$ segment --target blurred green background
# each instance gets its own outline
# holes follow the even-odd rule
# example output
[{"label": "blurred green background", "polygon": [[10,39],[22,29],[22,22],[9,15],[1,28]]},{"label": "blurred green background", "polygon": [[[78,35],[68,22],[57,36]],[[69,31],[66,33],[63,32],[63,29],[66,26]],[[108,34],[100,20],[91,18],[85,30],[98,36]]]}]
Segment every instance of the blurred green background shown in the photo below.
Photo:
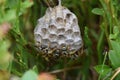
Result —
[{"label": "blurred green background", "polygon": [[10,80],[10,77],[16,78],[21,78],[21,80],[43,80],[37,78],[40,73],[43,72],[49,73],[56,76],[54,80],[120,80],[119,70],[120,64],[119,62],[120,58],[120,24],[119,20],[120,10],[120,1],[118,0],[62,0],[62,5],[68,8],[69,9],[77,16],[79,25],[81,30],[82,37],[84,42],[83,52],[80,57],[76,58],[75,60],[69,59],[55,59],[46,61],[42,56],[36,49],[35,47],[34,40],[33,31],[37,23],[37,20],[45,14],[45,10],[49,7],[53,7],[57,5],[59,1],[55,0],[0,0],[0,80]]}]

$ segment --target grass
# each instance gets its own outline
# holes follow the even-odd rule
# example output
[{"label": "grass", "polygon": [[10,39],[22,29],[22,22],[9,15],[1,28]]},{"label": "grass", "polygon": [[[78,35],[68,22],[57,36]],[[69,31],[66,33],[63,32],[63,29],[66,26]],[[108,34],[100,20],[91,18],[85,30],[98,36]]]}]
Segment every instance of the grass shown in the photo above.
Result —
[{"label": "grass", "polygon": [[[81,32],[84,43],[84,52],[80,57],[75,60],[67,59],[59,59],[48,61],[44,60],[37,50],[35,49],[33,31],[37,23],[37,20],[45,14],[45,11],[48,6],[52,6],[56,5],[58,1],[54,0],[53,1],[54,5],[51,5],[51,4],[50,0],[1,0],[0,3],[0,76],[0,80],[8,80],[9,76],[13,75],[18,77],[22,79],[23,80],[28,80],[37,79],[38,75],[41,76],[38,78],[41,78],[42,73],[48,73],[52,74],[52,75],[46,74],[44,75],[60,80],[119,80],[120,78],[119,74],[120,68],[119,70],[120,65],[119,61],[120,53],[120,24],[119,19],[120,11],[119,0],[78,0],[62,0],[62,5],[66,6],[69,9],[74,13],[75,13],[78,19]],[[54,76],[53,75],[56,75],[56,77]],[[2,74],[4,73],[5,75]]]}]

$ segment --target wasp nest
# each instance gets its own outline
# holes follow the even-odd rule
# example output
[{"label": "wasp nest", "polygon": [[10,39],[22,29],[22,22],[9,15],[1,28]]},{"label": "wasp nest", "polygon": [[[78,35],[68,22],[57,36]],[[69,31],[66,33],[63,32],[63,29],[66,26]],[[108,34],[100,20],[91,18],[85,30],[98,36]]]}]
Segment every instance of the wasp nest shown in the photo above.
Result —
[{"label": "wasp nest", "polygon": [[82,47],[82,40],[80,30],[78,25],[78,21],[76,16],[69,10],[67,8],[60,5],[57,6],[53,8],[49,7],[46,11],[45,15],[41,18],[38,21],[38,23],[34,31],[35,41],[37,47],[41,52],[42,50],[42,53],[46,55],[57,56],[67,56],[71,55],[71,56],[78,50]]}]

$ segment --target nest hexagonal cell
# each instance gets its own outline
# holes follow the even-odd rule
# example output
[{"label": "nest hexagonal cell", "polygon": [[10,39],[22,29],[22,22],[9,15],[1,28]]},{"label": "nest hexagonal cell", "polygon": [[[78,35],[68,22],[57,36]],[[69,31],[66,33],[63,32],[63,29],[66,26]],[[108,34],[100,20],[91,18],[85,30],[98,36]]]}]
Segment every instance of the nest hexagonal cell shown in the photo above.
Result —
[{"label": "nest hexagonal cell", "polygon": [[51,30],[55,31],[56,30],[56,26],[53,24],[52,24],[48,26],[48,28],[51,32]]},{"label": "nest hexagonal cell", "polygon": [[41,35],[45,35],[48,34],[48,29],[46,28],[41,28]]},{"label": "nest hexagonal cell", "polygon": [[82,41],[80,40],[76,42],[71,46],[71,48],[76,50],[80,49],[80,48],[82,45]]},{"label": "nest hexagonal cell", "polygon": [[62,42],[64,43],[59,44],[59,47],[61,50],[65,47],[67,47],[66,44],[67,43]]},{"label": "nest hexagonal cell", "polygon": [[73,24],[77,25],[75,24],[77,24],[77,19],[75,18],[73,18]]},{"label": "nest hexagonal cell", "polygon": [[51,42],[50,47],[51,48],[58,48],[58,42],[54,41],[55,42]]},{"label": "nest hexagonal cell", "polygon": [[50,34],[49,36],[49,40],[52,41],[56,41],[57,39],[57,35],[55,34]]},{"label": "nest hexagonal cell", "polygon": [[66,42],[65,41],[66,37],[63,35],[58,35],[57,40],[59,45]]},{"label": "nest hexagonal cell", "polygon": [[62,17],[58,17],[57,16],[56,21],[58,24],[62,24],[64,20]]},{"label": "nest hexagonal cell", "polygon": [[64,34],[65,32],[65,28],[61,28],[57,30],[57,34],[60,35]]},{"label": "nest hexagonal cell", "polygon": [[67,38],[63,35],[58,35],[58,39],[57,37],[58,40],[63,40],[63,41]]},{"label": "nest hexagonal cell", "polygon": [[71,26],[74,33],[75,32],[80,32],[79,26],[77,25],[73,26]]},{"label": "nest hexagonal cell", "polygon": [[72,38],[72,33],[73,33],[72,29],[70,29],[65,32],[65,37],[68,39]]},{"label": "nest hexagonal cell", "polygon": [[48,26],[48,29],[50,33],[55,33],[57,30],[57,26],[54,25],[56,24],[52,24]]},{"label": "nest hexagonal cell", "polygon": [[40,34],[36,34],[35,37],[35,41],[40,42],[41,42],[41,38],[42,39]]},{"label": "nest hexagonal cell", "polygon": [[80,38],[80,32],[73,32],[72,36],[75,40],[75,38]]},{"label": "nest hexagonal cell", "polygon": [[65,35],[71,35],[73,31],[72,29],[68,29],[65,33]]},{"label": "nest hexagonal cell", "polygon": [[42,39],[41,44],[42,45],[49,46],[50,42],[50,40],[48,39]]},{"label": "nest hexagonal cell", "polygon": [[66,19],[69,20],[72,16],[72,14],[71,13],[67,13],[66,15]]},{"label": "nest hexagonal cell", "polygon": [[71,44],[75,41],[72,39],[66,39],[65,43],[66,42],[67,44]]}]

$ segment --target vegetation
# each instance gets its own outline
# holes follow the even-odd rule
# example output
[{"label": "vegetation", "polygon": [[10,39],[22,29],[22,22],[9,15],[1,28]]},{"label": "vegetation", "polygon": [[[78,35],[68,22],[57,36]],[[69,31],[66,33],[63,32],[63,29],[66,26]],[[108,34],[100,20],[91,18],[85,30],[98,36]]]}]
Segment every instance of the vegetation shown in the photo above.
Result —
[{"label": "vegetation", "polygon": [[17,80],[21,77],[21,80],[43,80],[44,76],[52,80],[120,80],[120,46],[120,24],[119,20],[120,10],[120,1],[118,0],[62,0],[62,5],[66,6],[69,9],[74,13],[75,13],[78,18],[80,29],[81,27],[81,33],[83,38],[84,44],[83,52],[80,57],[76,58],[75,60],[69,59],[55,59],[46,61],[42,56],[36,49],[35,47],[34,40],[33,31],[37,23],[37,20],[44,15],[46,8],[55,6],[58,3],[57,0],[0,0],[0,80],[7,80],[11,79],[16,78],[15,80]]}]

